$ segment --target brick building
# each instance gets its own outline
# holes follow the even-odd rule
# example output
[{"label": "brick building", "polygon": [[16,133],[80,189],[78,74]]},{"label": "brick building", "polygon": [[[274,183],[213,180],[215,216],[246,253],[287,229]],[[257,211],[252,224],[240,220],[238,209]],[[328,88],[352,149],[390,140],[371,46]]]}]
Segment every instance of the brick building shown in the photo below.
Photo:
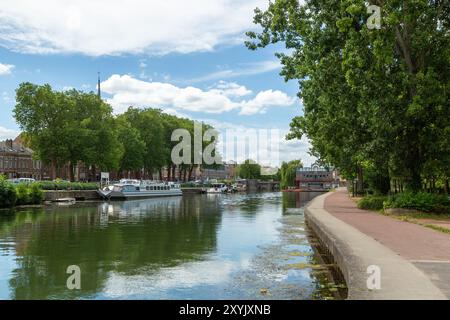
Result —
[{"label": "brick building", "polygon": [[300,168],[296,170],[296,185],[297,189],[314,190],[319,190],[330,189],[334,187],[339,186],[339,179],[336,170],[324,168],[315,165],[311,167]]},{"label": "brick building", "polygon": [[10,139],[0,142],[0,173],[10,179],[17,178],[33,178],[41,181],[44,169],[41,161],[33,159],[33,151],[22,144],[18,137],[14,141]]}]

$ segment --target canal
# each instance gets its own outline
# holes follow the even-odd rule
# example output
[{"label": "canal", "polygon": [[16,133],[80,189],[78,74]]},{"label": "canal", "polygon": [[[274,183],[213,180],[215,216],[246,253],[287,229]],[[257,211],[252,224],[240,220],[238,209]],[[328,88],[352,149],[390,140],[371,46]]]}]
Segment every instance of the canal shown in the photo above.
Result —
[{"label": "canal", "polygon": [[[46,206],[41,208],[23,209],[14,212],[0,211],[0,299],[338,299],[341,285],[336,283],[330,273],[334,265],[324,263],[315,250],[315,241],[305,225],[303,211],[289,208],[303,208],[317,193],[260,193],[256,194],[211,195],[190,195],[179,197],[104,203],[100,202],[80,203],[70,206]],[[67,290],[67,268],[72,265],[80,266],[81,274],[81,290]]]}]

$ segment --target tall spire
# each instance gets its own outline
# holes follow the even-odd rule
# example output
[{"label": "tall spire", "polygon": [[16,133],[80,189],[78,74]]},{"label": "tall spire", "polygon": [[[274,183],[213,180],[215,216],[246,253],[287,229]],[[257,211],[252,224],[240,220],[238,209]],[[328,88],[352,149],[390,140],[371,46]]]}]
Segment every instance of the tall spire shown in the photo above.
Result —
[{"label": "tall spire", "polygon": [[100,80],[100,72],[98,72],[98,98],[101,99],[101,95]]}]

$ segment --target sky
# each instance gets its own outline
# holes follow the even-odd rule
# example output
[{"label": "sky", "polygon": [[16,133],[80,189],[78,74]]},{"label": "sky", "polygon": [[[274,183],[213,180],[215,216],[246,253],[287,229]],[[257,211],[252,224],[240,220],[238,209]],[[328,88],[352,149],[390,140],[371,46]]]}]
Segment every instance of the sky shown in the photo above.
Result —
[{"label": "sky", "polygon": [[244,44],[246,31],[259,29],[253,22],[253,11],[255,7],[267,8],[268,0],[181,0],[149,1],[129,0],[125,3],[118,0],[40,0],[2,0],[0,6],[0,139],[13,138],[20,132],[12,113],[15,103],[15,90],[21,82],[48,83],[56,90],[67,90],[73,88],[84,91],[96,91],[97,73],[100,71],[102,98],[112,105],[115,115],[124,112],[128,106],[161,108],[164,112],[210,123],[224,135],[227,129],[241,130],[256,129],[260,131],[278,129],[279,161],[301,159],[308,166],[315,160],[308,154],[309,144],[306,138],[301,141],[285,141],[284,137],[292,118],[302,114],[302,105],[297,96],[298,81],[285,82],[279,74],[281,66],[274,54],[285,50],[280,44],[256,51],[249,51]]}]

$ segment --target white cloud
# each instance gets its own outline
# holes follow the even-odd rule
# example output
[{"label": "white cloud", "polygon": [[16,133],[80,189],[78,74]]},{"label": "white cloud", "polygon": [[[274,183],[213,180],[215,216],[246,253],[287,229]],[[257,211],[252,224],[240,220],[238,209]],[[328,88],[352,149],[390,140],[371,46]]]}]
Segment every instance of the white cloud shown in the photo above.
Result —
[{"label": "white cloud", "polygon": [[0,126],[0,141],[7,139],[13,139],[17,137],[20,133],[20,132],[16,130],[10,129]]},{"label": "white cloud", "polygon": [[267,90],[258,93],[255,98],[245,102],[241,103],[241,108],[240,115],[250,115],[258,113],[265,113],[268,106],[289,106],[294,104],[295,98],[290,97],[286,94],[280,91],[276,90]]},{"label": "white cloud", "polygon": [[269,107],[279,107],[290,106],[294,104],[295,100],[279,90],[270,90],[259,92],[254,99],[243,101],[233,99],[250,93],[249,89],[234,83],[230,83],[222,82],[214,88],[205,91],[195,87],[190,86],[182,88],[176,86],[172,84],[159,82],[149,82],[133,78],[129,75],[113,75],[101,84],[102,90],[113,96],[108,101],[114,108],[116,113],[124,112],[129,106],[142,107],[156,107],[195,112],[215,113],[217,114],[234,110],[241,110],[241,114],[248,115],[264,112]]},{"label": "white cloud", "polygon": [[238,85],[237,83],[233,82],[219,81],[219,82],[212,87],[211,86],[211,91],[219,93],[231,98],[236,97],[241,97],[246,96],[252,93],[252,91],[248,89],[244,86]]},{"label": "white cloud", "polygon": [[0,45],[15,51],[40,54],[57,53],[80,53],[93,56],[128,53],[139,53],[166,54],[172,52],[184,53],[213,50],[217,45],[234,43],[243,37],[244,32],[256,28],[252,21],[254,7],[267,8],[268,0],[249,0],[245,1],[231,0],[174,0],[156,1],[128,0],[126,4],[120,0],[65,0],[44,0],[40,1],[28,0],[2,0],[0,12]]},{"label": "white cloud", "polygon": [[266,61],[258,62],[242,65],[238,68],[230,69],[226,69],[208,74],[204,76],[188,80],[192,83],[209,81],[221,79],[225,79],[234,78],[242,76],[247,76],[259,74],[268,72],[282,68],[281,67],[281,63],[277,60],[275,61],[271,60]]},{"label": "white cloud", "polygon": [[[6,75],[11,74],[12,70],[15,67],[13,66],[15,65],[5,64],[0,63],[0,76],[2,75]],[[1,16],[1,10],[0,12],[0,18]],[[0,20],[1,22],[1,17]],[[1,31],[1,26],[0,29]],[[0,36],[1,38],[1,34]]]}]

